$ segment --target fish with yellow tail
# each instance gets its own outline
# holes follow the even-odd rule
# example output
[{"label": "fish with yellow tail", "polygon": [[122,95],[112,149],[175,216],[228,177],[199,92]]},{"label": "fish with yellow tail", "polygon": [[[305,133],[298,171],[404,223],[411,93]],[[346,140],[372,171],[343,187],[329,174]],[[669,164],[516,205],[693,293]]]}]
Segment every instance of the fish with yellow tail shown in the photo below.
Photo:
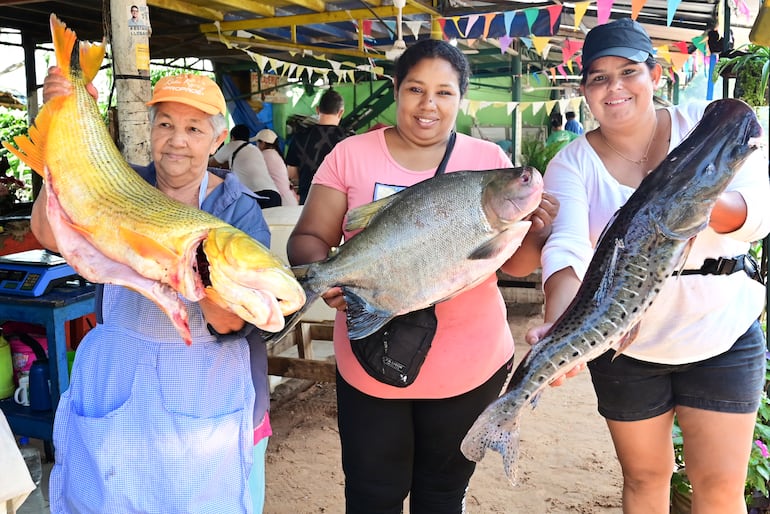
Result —
[{"label": "fish with yellow tail", "polygon": [[[55,97],[44,104],[26,136],[14,138],[16,148],[4,141],[3,145],[44,178],[47,195],[46,212],[60,252],[79,274],[91,282],[122,285],[135,290],[152,300],[166,313],[185,343],[191,342],[186,309],[178,294],[191,301],[198,301],[206,297],[263,330],[270,332],[280,331],[284,326],[284,317],[300,309],[305,301],[304,292],[287,266],[256,240],[214,216],[171,199],[143,180],[126,162],[114,144],[102,120],[95,100],[86,89],[98,71],[105,53],[104,44],[78,41],[74,33],[52,13],[50,22],[57,63],[72,86],[71,94]],[[197,264],[202,261],[207,264],[209,280],[205,285]]]},{"label": "fish with yellow tail", "polygon": [[682,266],[693,238],[708,225],[711,211],[720,193],[725,190],[740,165],[755,148],[748,141],[760,135],[761,129],[752,109],[739,100],[720,100],[709,105],[698,125],[643,181],[605,229],[574,300],[543,338],[533,346],[515,370],[505,393],[486,408],[469,430],[461,444],[461,450],[468,459],[479,462],[489,447],[501,454],[506,475],[514,483],[519,442],[520,418],[526,405],[533,404],[549,383],[578,364],[592,360],[612,348],[621,353],[632,343],[645,313],[667,280],[678,280],[671,275]]}]

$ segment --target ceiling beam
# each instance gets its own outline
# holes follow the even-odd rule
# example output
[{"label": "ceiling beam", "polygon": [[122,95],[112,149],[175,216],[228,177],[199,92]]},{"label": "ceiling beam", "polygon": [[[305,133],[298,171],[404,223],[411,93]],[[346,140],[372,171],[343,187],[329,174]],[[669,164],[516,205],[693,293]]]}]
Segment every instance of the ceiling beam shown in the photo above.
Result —
[{"label": "ceiling beam", "polygon": [[[252,38],[229,37],[225,37],[229,43],[249,47],[255,47],[275,50],[280,49],[301,51],[306,50],[313,52],[314,55],[332,54],[365,59],[385,59],[385,54],[378,51],[369,49],[363,51],[352,48],[336,48],[301,44],[272,40],[263,40]],[[206,38],[212,42],[223,43],[217,35],[209,34]]]},{"label": "ceiling beam", "polygon": [[189,2],[178,0],[147,0],[148,6],[156,7],[175,12],[205,19],[216,20],[220,21],[224,19],[224,12],[210,8],[192,4]]},{"label": "ceiling beam", "polygon": [[[363,19],[396,17],[398,10],[392,6],[382,6],[369,9],[358,9],[331,11],[318,14],[306,14],[244,20],[223,22],[218,27],[213,24],[202,24],[199,29],[205,33],[209,32],[243,30],[255,30],[296,25],[304,25],[321,24],[356,20]],[[421,14],[425,13],[424,6],[416,7],[410,4],[403,8],[403,15]]]}]

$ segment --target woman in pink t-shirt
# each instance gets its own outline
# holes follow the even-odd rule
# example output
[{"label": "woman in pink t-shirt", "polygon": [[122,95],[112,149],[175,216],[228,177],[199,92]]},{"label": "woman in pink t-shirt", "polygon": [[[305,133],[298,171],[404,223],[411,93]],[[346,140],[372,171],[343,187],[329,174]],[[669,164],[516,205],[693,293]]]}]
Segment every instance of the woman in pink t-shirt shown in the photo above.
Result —
[{"label": "woman in pink t-shirt", "polygon": [[[410,513],[462,513],[466,489],[475,466],[460,453],[460,441],[482,410],[498,396],[511,367],[514,345],[494,273],[476,287],[436,305],[437,328],[430,350],[414,383],[403,388],[385,384],[368,375],[352,353],[345,322],[345,302],[338,287],[323,295],[327,304],[338,309],[334,335],[337,376],[338,421],[342,452],[347,513],[401,513],[406,496],[410,497]],[[444,156],[469,79],[469,65],[461,52],[444,41],[423,40],[408,48],[395,65],[397,124],[344,139],[328,154],[316,173],[300,219],[288,241],[288,256],[293,265],[325,259],[331,247],[354,235],[343,231],[343,219],[349,210],[433,176]],[[532,216],[533,226],[517,253],[501,269],[514,276],[525,276],[539,265],[540,250],[549,233],[558,206],[548,194]],[[446,172],[513,167],[498,145],[458,134],[446,166]]]}]

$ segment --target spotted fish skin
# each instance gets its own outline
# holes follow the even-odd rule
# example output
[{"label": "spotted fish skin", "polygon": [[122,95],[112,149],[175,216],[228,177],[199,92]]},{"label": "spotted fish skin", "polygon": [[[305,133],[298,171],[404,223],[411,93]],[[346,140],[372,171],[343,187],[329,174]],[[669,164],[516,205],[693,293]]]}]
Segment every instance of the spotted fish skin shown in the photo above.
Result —
[{"label": "spotted fish skin", "polygon": [[755,148],[749,144],[749,139],[760,136],[761,130],[753,110],[740,100],[726,99],[710,103],[701,120],[686,139],[645,179],[605,229],[574,300],[543,338],[533,346],[515,370],[505,393],[485,409],[468,432],[460,447],[467,459],[479,462],[488,447],[502,454],[505,474],[514,484],[519,442],[520,419],[524,406],[532,404],[549,383],[578,364],[592,360],[612,348],[621,351],[632,342],[644,313],[653,302],[667,278],[682,265],[691,240],[707,226],[712,208],[744,160]]}]

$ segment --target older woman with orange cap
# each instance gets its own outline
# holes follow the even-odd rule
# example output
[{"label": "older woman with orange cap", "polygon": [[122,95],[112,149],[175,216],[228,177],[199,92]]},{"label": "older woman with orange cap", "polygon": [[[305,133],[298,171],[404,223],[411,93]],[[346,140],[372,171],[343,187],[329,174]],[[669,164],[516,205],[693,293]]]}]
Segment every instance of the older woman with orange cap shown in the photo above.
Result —
[{"label": "older woman with orange cap", "polygon": [[[62,396],[55,415],[54,438],[56,457],[49,488],[52,513],[152,512],[261,512],[264,493],[264,453],[270,429],[266,411],[269,404],[265,346],[253,326],[209,301],[186,302],[193,344],[186,347],[161,309],[140,294],[118,285],[98,286],[97,326],[80,342],[73,367],[70,387]],[[270,234],[254,196],[231,174],[218,176],[207,169],[209,157],[226,138],[226,104],[220,88],[210,79],[199,75],[180,75],[160,79],[150,100],[151,146],[152,163],[134,168],[143,178],[170,197],[213,214],[269,246]],[[39,241],[50,250],[57,250],[45,213],[44,191],[33,207],[32,228]],[[70,83],[54,67],[44,82],[45,100],[69,90]]]}]

